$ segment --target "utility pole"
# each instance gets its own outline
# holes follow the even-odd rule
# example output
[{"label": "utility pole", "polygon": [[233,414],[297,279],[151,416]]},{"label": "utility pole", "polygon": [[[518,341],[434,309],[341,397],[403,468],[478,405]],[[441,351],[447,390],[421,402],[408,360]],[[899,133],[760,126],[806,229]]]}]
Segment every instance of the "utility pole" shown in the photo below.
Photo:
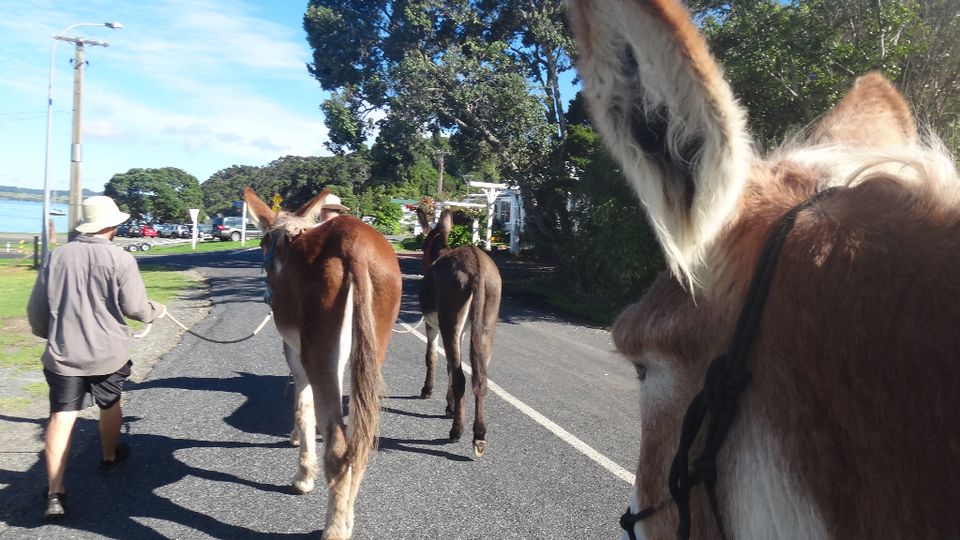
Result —
[{"label": "utility pole", "polygon": [[55,36],[55,39],[71,42],[75,44],[75,57],[73,62],[74,72],[73,113],[71,156],[71,168],[68,217],[68,231],[69,239],[72,240],[79,234],[74,230],[81,220],[82,187],[81,182],[82,147],[82,86],[85,63],[84,56],[84,49],[85,45],[98,46],[110,46],[106,41]]},{"label": "utility pole", "polygon": [[444,157],[446,152],[442,149],[438,149],[437,153],[439,157],[439,171],[438,186],[437,193],[438,199],[442,199],[443,182],[444,170]]},{"label": "utility pole", "polygon": [[78,38],[70,38],[65,36],[66,32],[79,27],[103,26],[114,30],[124,28],[121,22],[106,22],[104,23],[79,23],[64,28],[60,33],[53,36],[54,40],[51,47],[49,70],[47,102],[47,123],[45,153],[43,214],[42,227],[42,260],[45,260],[49,249],[48,245],[51,241],[51,235],[55,240],[55,235],[50,234],[52,229],[50,225],[53,221],[49,219],[50,209],[50,162],[52,131],[54,63],[57,40],[72,42]]}]

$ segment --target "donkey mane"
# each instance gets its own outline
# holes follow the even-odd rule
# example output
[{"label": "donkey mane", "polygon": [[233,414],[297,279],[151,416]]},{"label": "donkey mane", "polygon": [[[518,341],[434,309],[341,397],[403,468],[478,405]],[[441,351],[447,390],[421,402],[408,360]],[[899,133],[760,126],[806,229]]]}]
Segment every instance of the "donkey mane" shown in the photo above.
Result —
[{"label": "donkey mane", "polygon": [[282,211],[278,213],[275,223],[269,229],[270,232],[281,231],[292,237],[302,234],[306,230],[319,226],[313,219],[297,215],[289,212]]}]

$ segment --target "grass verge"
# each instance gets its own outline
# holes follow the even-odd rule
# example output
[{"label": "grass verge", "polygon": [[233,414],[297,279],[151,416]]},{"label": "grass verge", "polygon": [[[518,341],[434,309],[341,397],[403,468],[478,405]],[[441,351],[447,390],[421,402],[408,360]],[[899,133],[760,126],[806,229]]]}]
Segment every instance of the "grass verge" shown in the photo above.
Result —
[{"label": "grass verge", "polygon": [[259,246],[259,239],[252,239],[247,241],[245,246],[241,246],[241,242],[227,241],[214,241],[198,242],[196,246],[196,250],[192,249],[190,242],[179,244],[154,246],[148,252],[133,252],[135,256],[162,254],[164,255],[200,253],[228,250],[253,248]]},{"label": "grass verge", "polygon": [[[45,345],[44,340],[32,335],[26,317],[26,306],[37,275],[30,260],[1,260],[0,265],[0,350],[0,377],[15,377],[18,373],[39,372],[42,367],[40,359]],[[149,299],[166,304],[182,292],[203,286],[178,270],[158,265],[142,264],[141,271]],[[46,396],[47,386],[44,381],[21,384],[16,395],[0,396],[0,411],[10,412],[24,409],[34,400]],[[140,322],[128,321],[135,329],[142,326]]]}]

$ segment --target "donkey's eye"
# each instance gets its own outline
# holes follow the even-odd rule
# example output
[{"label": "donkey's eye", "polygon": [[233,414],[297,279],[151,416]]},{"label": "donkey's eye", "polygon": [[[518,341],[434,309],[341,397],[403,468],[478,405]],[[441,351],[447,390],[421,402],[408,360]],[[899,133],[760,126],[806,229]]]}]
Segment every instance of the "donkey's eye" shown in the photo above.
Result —
[{"label": "donkey's eye", "polygon": [[638,378],[640,381],[644,381],[646,376],[646,366],[642,364],[634,364],[634,367],[637,373]]}]

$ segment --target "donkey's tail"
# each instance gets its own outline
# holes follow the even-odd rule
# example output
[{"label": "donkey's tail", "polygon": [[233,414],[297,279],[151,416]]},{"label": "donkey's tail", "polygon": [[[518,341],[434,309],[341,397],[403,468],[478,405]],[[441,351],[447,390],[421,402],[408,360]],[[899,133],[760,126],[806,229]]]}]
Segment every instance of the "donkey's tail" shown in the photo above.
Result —
[{"label": "donkey's tail", "polygon": [[499,277],[495,280],[489,280],[481,274],[473,290],[469,317],[471,328],[471,364],[475,373],[479,373],[485,378],[485,363],[490,358],[499,310],[501,287]]},{"label": "donkey's tail", "polygon": [[380,403],[382,380],[377,358],[376,329],[374,323],[373,306],[374,302],[371,279],[368,272],[365,268],[353,274],[354,300],[353,321],[353,344],[354,352],[351,363],[352,376],[347,443],[348,456],[352,463],[364,464],[374,444],[379,427]]}]

